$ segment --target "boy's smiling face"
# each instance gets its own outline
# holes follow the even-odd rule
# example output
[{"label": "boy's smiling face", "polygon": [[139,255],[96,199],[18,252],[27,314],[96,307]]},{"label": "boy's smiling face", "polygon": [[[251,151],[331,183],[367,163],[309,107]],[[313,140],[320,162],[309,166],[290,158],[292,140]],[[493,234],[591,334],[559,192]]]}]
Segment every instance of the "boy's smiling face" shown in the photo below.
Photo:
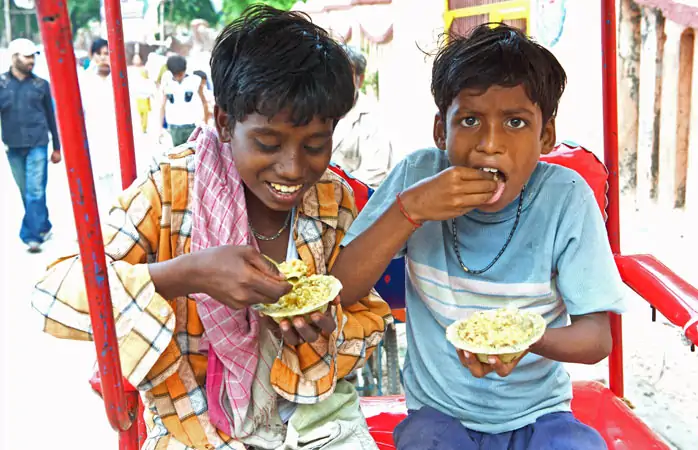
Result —
[{"label": "boy's smiling face", "polygon": [[477,208],[482,211],[491,212],[499,211],[516,199],[533,172],[541,154],[547,154],[552,150],[555,142],[554,118],[544,124],[541,109],[530,100],[523,85],[512,87],[492,86],[485,91],[464,89],[454,99],[444,117],[439,114],[435,117],[434,134],[436,145],[447,152],[452,165],[481,169],[496,170],[499,186],[490,203]]},{"label": "boy's smiling face", "polygon": [[307,190],[321,178],[329,165],[332,151],[332,133],[334,128],[332,119],[323,120],[317,117],[305,125],[295,126],[290,120],[289,112],[285,110],[271,118],[255,113],[250,114],[243,120],[234,124],[232,133],[228,124],[228,115],[216,106],[214,113],[219,134],[222,141],[231,143],[233,159],[243,181],[250,192],[269,208],[276,211],[288,211],[298,204]]}]

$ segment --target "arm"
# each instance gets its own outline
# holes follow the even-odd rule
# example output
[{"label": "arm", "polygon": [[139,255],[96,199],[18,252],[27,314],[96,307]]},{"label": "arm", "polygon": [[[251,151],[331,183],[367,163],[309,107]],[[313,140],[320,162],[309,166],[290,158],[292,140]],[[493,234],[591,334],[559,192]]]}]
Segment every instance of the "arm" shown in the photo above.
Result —
[{"label": "arm", "polygon": [[48,82],[45,83],[44,107],[46,118],[52,137],[54,151],[59,151],[61,147],[55,116],[52,97],[50,87]]},{"label": "arm", "polygon": [[[490,199],[497,183],[491,180],[491,175],[478,170],[461,167],[451,167],[408,187],[409,162],[404,160],[393,169],[387,178],[373,195],[352,227],[344,243],[345,246],[332,270],[332,274],[343,282],[342,304],[349,307],[368,294],[394,257],[405,250],[408,239],[417,230],[414,223],[421,224],[427,221],[439,221],[462,215]],[[395,198],[399,192],[402,203],[402,211]]]},{"label": "arm", "polygon": [[570,326],[548,329],[542,339],[531,347],[531,352],[552,360],[563,362],[587,364],[596,364],[605,358],[610,354],[612,343],[608,313],[603,312],[571,317],[571,322]]},{"label": "arm", "polygon": [[204,116],[204,123],[208,123],[210,116],[207,100],[204,93],[205,80],[202,79],[202,80],[199,86],[198,93],[199,96],[202,104]]},{"label": "arm", "polygon": [[159,122],[158,126],[163,133],[164,129],[163,125],[165,120],[167,96],[165,94],[165,90],[164,85],[163,88],[159,91],[161,91],[161,100]]},{"label": "arm", "polygon": [[[162,202],[154,179],[150,177],[138,181],[118,198],[118,206],[112,209],[105,231],[105,254],[107,262],[107,270],[123,373],[134,387],[145,381],[152,382],[158,381],[163,372],[150,374],[151,369],[171,341],[175,325],[174,312],[165,298],[156,291],[145,263],[152,249],[157,249],[162,235],[159,223]],[[32,305],[44,318],[44,331],[56,337],[77,340],[92,340],[92,330],[80,256],[74,255],[59,260],[50,266],[43,278],[37,283],[32,296]],[[157,323],[158,333],[151,333]]]}]

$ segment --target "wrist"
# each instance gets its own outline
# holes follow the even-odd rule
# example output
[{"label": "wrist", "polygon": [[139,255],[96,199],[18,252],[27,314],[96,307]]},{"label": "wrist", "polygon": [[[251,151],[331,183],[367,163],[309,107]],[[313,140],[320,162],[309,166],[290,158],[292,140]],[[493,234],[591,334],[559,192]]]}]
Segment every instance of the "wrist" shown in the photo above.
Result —
[{"label": "wrist", "polygon": [[408,190],[401,192],[396,195],[396,202],[402,214],[408,222],[412,224],[415,229],[421,227],[425,221],[424,217],[419,214],[418,208],[415,207],[415,199],[412,191],[408,189]]},{"label": "wrist", "polygon": [[192,254],[185,254],[168,261],[150,264],[148,266],[149,271],[157,292],[164,297],[170,299],[183,296],[187,296],[201,291],[200,275],[197,272],[196,257]]}]

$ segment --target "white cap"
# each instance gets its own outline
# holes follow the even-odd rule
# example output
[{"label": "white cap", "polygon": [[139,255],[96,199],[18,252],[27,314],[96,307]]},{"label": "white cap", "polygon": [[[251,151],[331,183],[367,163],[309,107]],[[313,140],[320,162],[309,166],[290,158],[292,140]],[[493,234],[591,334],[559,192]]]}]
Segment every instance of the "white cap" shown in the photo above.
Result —
[{"label": "white cap", "polygon": [[20,54],[24,56],[29,56],[34,55],[40,52],[38,47],[31,41],[27,39],[22,38],[14,40],[10,43],[8,49],[10,55]]}]

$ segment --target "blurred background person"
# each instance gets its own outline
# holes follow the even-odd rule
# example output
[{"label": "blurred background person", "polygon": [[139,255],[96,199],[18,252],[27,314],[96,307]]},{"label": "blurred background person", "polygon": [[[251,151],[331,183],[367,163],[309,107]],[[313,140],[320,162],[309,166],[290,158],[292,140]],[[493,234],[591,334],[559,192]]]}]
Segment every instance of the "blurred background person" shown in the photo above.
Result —
[{"label": "blurred background person", "polygon": [[13,177],[19,189],[25,210],[20,230],[20,238],[28,246],[28,250],[33,253],[39,252],[43,243],[49,238],[52,226],[50,221],[46,200],[49,134],[51,135],[53,150],[49,159],[55,164],[61,161],[60,145],[52,98],[48,81],[34,74],[35,58],[39,51],[37,47],[32,41],[25,39],[16,39],[9,44],[9,53],[12,60],[10,70],[0,75],[0,119],[2,127],[2,140],[6,146],[6,152]]},{"label": "blurred background person", "polygon": [[373,98],[366,95],[360,90],[364,82],[367,63],[366,59],[359,49],[345,45],[345,50],[353,66],[356,91],[356,98],[354,106],[348,114],[340,120],[333,134],[333,148],[332,161],[356,178],[375,188],[382,182],[391,168],[392,146],[380,114],[378,102]]}]

